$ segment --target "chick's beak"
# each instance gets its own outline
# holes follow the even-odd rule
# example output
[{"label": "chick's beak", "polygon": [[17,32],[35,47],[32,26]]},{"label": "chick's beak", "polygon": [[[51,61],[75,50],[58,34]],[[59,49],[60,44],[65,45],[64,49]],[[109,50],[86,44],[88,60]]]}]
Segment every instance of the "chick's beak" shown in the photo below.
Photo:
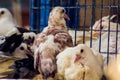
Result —
[{"label": "chick's beak", "polygon": [[31,56],[34,56],[31,50],[25,50],[25,53]]},{"label": "chick's beak", "polygon": [[74,62],[75,64],[80,58],[81,60],[81,56],[77,54],[76,54]]},{"label": "chick's beak", "polygon": [[64,14],[64,18],[68,20],[70,20],[69,16],[66,14]]}]

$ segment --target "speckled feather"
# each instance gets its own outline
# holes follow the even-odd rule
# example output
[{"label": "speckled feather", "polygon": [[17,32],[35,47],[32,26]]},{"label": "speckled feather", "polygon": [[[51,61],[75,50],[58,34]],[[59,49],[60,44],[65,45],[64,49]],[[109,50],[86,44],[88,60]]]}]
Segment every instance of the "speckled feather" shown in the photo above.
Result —
[{"label": "speckled feather", "polygon": [[55,76],[56,68],[56,55],[57,55],[67,47],[69,47],[73,46],[72,38],[68,33],[65,19],[64,19],[66,15],[65,13],[65,9],[62,7],[55,7],[55,9],[54,7],[50,13],[48,24],[48,25],[42,32],[38,34],[34,42],[34,46],[33,44],[34,50],[34,56],[35,60],[34,63],[34,67],[39,70],[40,74],[41,72],[43,76],[43,78],[47,79],[49,76],[53,77]]}]

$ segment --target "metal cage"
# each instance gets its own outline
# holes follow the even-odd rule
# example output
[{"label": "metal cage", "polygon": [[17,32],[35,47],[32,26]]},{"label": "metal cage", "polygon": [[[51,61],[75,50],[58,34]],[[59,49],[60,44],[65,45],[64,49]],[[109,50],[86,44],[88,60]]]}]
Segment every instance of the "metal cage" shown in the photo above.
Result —
[{"label": "metal cage", "polygon": [[[92,27],[96,20],[101,19],[102,19],[103,16],[116,14],[117,16],[116,20],[112,20],[115,22],[118,24],[119,24],[119,20],[120,6],[120,1],[118,0],[30,0],[30,22],[31,30],[37,32],[37,33],[41,31],[46,26],[47,26],[48,17],[49,15],[49,11],[50,11],[52,7],[58,6],[62,6],[66,8],[67,12],[67,13],[70,17],[71,20],[68,22],[67,23],[67,24],[71,30],[72,28],[75,32],[75,42],[74,42],[76,45],[76,37],[77,31],[82,31],[83,33],[83,42],[81,43],[85,43],[85,38],[86,34],[85,31],[90,31],[90,47],[94,46],[93,45],[92,36],[92,31],[95,31],[92,28]],[[107,50],[106,52],[102,52],[101,50],[101,46],[102,42],[101,37],[102,33],[100,28],[100,30],[99,47],[98,45],[99,51],[99,52],[104,53],[105,53],[109,54],[110,36],[109,38],[111,30],[108,28],[109,29],[105,31],[108,32],[108,39]],[[116,44],[118,44],[117,42],[118,38],[117,35],[120,34],[118,29],[118,25],[116,26],[117,30],[113,31],[116,35]],[[117,53],[117,45],[115,47],[116,51],[112,53]],[[109,24],[110,22],[110,16],[109,18]],[[110,23],[109,26],[110,28]]]}]

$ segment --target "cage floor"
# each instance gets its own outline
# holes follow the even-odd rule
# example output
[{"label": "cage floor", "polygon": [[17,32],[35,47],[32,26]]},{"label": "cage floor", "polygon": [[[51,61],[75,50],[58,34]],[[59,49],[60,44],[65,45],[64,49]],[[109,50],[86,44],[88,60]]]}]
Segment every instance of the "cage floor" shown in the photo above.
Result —
[{"label": "cage floor", "polygon": [[14,71],[14,70],[9,68],[14,62],[14,61],[18,59],[14,58],[2,58],[0,55],[0,78],[4,78],[8,76],[8,75],[13,73]]}]

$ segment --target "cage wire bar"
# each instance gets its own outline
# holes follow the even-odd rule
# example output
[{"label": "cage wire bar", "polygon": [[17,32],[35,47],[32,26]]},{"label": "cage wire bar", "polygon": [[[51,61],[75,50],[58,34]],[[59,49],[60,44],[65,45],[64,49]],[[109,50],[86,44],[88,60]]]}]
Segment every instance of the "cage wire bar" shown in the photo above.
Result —
[{"label": "cage wire bar", "polygon": [[[116,43],[117,45],[118,44],[117,40],[118,42],[118,24],[117,25],[116,30]],[[119,0],[117,0],[117,6],[118,4],[117,9],[117,13],[118,13],[120,8],[120,6],[119,2],[120,4]],[[117,52],[118,46],[116,45],[115,49],[116,49],[115,52],[116,54]],[[117,17],[117,23],[118,23],[118,17]],[[118,14],[117,14],[117,16],[120,16]],[[120,32],[120,31],[119,30],[119,32]]]},{"label": "cage wire bar", "polygon": [[85,31],[86,19],[86,0],[85,0],[85,4],[84,11],[84,20],[83,33],[83,43],[85,43]]},{"label": "cage wire bar", "polygon": [[75,12],[75,16],[74,20],[75,18],[75,23],[74,28],[75,32],[74,37],[75,35],[74,45],[76,45],[77,32],[78,27],[77,29],[78,25],[78,17],[77,19],[78,13],[78,8],[79,10],[78,6],[79,2],[78,4],[78,0],[77,0],[76,5]]},{"label": "cage wire bar", "polygon": [[31,31],[35,31],[37,33],[42,31],[45,26],[47,26],[47,23],[50,9],[50,1],[48,0],[30,0],[30,21]]},{"label": "cage wire bar", "polygon": [[90,31],[90,47],[92,47],[92,29],[93,31],[92,26],[94,24],[95,20],[95,0],[92,0],[92,9],[91,14],[93,14],[91,18]]},{"label": "cage wire bar", "polygon": [[[76,46],[77,31],[83,31],[83,42],[81,43],[85,43],[85,38],[86,34],[85,31],[89,31],[90,29],[90,47],[94,46],[93,45],[92,36],[93,38],[92,34],[92,31],[96,31],[92,29],[92,27],[97,19],[96,18],[96,14],[95,16],[96,9],[100,11],[99,19],[102,19],[103,15],[103,11],[104,9],[108,9],[108,15],[110,15],[115,12],[111,12],[111,9],[116,9],[116,15],[119,16],[120,8],[120,4],[119,0],[108,0],[108,5],[104,5],[104,0],[91,0],[91,5],[88,5],[88,0],[85,0],[84,4],[83,5],[81,1],[84,1],[82,0],[30,0],[30,22],[31,30],[37,32],[35,33],[41,32],[43,28],[47,26],[48,22],[48,18],[50,10],[54,7],[56,6],[60,6],[64,7],[67,11],[67,13],[70,17],[71,20],[68,23],[67,21],[67,26],[68,24],[69,28],[74,30],[75,32],[75,42],[74,42]],[[101,30],[101,27],[99,31],[100,31],[99,46],[98,45],[99,51],[99,52],[103,53],[107,53],[109,57],[109,50],[110,34],[112,32],[115,32],[116,33],[116,47],[115,47],[116,49],[114,53],[117,53],[117,50],[118,46],[117,45],[118,35],[120,31],[118,30],[118,23],[116,29],[115,31],[114,30],[110,30],[110,16],[109,18],[109,25],[108,30]],[[108,32],[108,41],[107,50],[106,52],[102,52],[101,49],[102,39],[101,41],[102,32]],[[87,9],[91,9],[90,22],[89,27],[86,26],[86,21],[88,17],[87,13]],[[82,24],[80,19],[82,16],[78,13],[82,12],[82,8],[84,10],[84,14],[83,24],[82,26],[80,25]],[[97,1],[99,1],[100,5],[96,5]],[[119,21],[119,19],[117,16],[117,22],[116,20],[117,24]],[[102,23],[100,23],[100,28],[102,25]],[[115,3],[116,5],[113,4]]]},{"label": "cage wire bar", "polygon": [[[101,4],[100,11],[100,18],[102,21],[102,14],[103,4],[103,0],[101,0]],[[99,52],[101,52],[101,28],[100,29],[100,33],[99,46]],[[100,23],[100,28],[101,26],[102,28],[102,23]]]},{"label": "cage wire bar", "polygon": [[[109,50],[110,42],[110,33],[111,35],[110,30],[110,17],[109,15],[109,19],[108,30],[108,39],[107,52],[107,64],[109,61],[109,55],[110,51],[109,53],[110,48]],[[112,0],[110,0],[109,4],[110,8],[109,9],[109,13],[107,14],[111,15],[110,14],[111,5],[112,3],[111,4]],[[116,43],[116,45],[117,45],[117,44]]]},{"label": "cage wire bar", "polygon": [[40,24],[40,6],[39,8],[40,4],[40,1],[38,0],[31,0],[30,3],[30,22],[31,30],[37,32],[38,32]]}]

